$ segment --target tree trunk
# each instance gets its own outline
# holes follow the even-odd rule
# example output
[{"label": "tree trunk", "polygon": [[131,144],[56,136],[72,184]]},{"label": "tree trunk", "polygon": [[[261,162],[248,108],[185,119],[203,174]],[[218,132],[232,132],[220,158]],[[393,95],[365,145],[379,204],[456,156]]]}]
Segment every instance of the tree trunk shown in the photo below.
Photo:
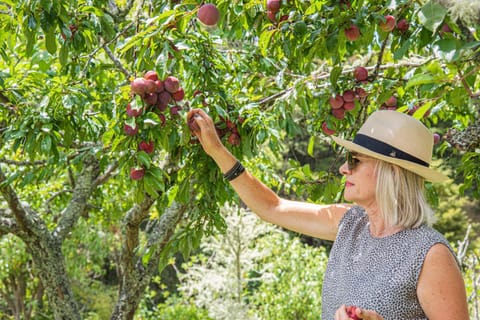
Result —
[{"label": "tree trunk", "polygon": [[153,275],[158,271],[160,254],[170,239],[186,208],[175,203],[165,211],[159,219],[155,220],[150,220],[151,226],[146,228],[147,244],[140,250],[138,237],[140,225],[148,215],[148,210],[153,203],[152,199],[147,198],[143,203],[132,208],[126,216],[123,222],[124,227],[123,238],[123,243],[119,269],[120,269],[120,286],[118,299],[110,320],[132,320],[134,316],[139,304],[144,296],[145,291],[150,282]]},{"label": "tree trunk", "polygon": [[77,320],[82,319],[71,288],[64,262],[64,257],[61,251],[61,244],[51,238],[47,241],[33,238],[28,240],[27,246],[35,265],[36,270],[38,270],[38,276],[42,284],[45,289],[47,298],[51,308],[53,310],[55,319],[62,320]]}]

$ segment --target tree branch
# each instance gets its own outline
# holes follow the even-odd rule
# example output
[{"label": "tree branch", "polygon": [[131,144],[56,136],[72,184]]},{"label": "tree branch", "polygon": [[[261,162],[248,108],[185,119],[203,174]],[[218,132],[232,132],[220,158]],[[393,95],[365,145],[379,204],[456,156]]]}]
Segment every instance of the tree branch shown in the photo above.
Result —
[{"label": "tree branch", "polygon": [[[294,82],[296,83],[290,87],[276,93],[270,96],[264,98],[256,102],[256,103],[260,105],[264,105],[281,97],[293,91],[296,85],[300,82],[307,83],[313,80],[324,80],[330,78],[330,70],[325,70],[317,70],[313,72],[311,76],[300,79]],[[430,57],[429,59],[421,60],[415,62],[409,61],[403,61],[399,63],[393,64],[378,65],[365,68],[369,71],[376,70],[375,72],[379,73],[379,71],[391,68],[397,69],[403,67],[409,67],[413,68],[422,66],[426,64],[432,60]],[[354,71],[354,67],[348,67],[342,70],[342,75],[350,74]],[[375,77],[379,76],[377,74]]]},{"label": "tree branch", "polygon": [[53,235],[59,239],[64,239],[69,233],[87,206],[87,201],[94,189],[94,184],[93,182],[98,173],[98,162],[94,155],[88,153],[84,155],[83,162],[83,169],[77,177],[73,191],[73,195],[67,207],[63,211],[61,215],[60,220],[55,230]]},{"label": "tree branch", "polygon": [[19,228],[23,231],[28,231],[27,215],[26,211],[22,205],[14,189],[11,187],[9,182],[3,171],[0,166],[0,193],[2,194],[15,218]]},{"label": "tree branch", "polygon": [[[139,254],[135,258],[133,250],[137,248],[138,244],[138,232],[140,224],[146,217],[152,199],[147,198],[141,203],[142,209],[139,204],[133,208],[127,215],[124,221],[126,227],[131,233],[125,232],[125,236],[134,236],[136,240],[129,244],[125,241],[120,266],[122,269],[120,291],[118,300],[113,313],[111,319],[132,319],[140,298],[150,282],[152,277],[158,269],[158,264],[160,257],[160,253],[168,242],[173,234],[178,221],[186,210],[186,206],[175,203],[166,210],[157,221],[149,224],[150,226],[147,231],[147,245],[143,254]],[[148,251],[149,258],[145,268],[143,261],[144,256]],[[136,264],[132,264],[136,258]]]},{"label": "tree branch", "polygon": [[103,42],[102,47],[110,58],[114,63],[117,68],[125,75],[128,80],[131,76],[130,72],[124,68],[122,64],[115,56],[106,43],[104,43]]},{"label": "tree branch", "polygon": [[[88,56],[87,61],[84,66],[82,70],[80,78],[84,78],[90,62],[97,53],[99,50],[103,48],[103,45],[107,46],[114,42],[121,36],[125,34],[134,24],[133,21],[126,26],[121,31],[116,34],[114,38],[100,46],[94,49]],[[100,38],[99,38],[101,43],[104,39]]]},{"label": "tree branch", "polygon": [[389,33],[386,38],[383,42],[381,46],[380,50],[378,54],[378,60],[374,70],[373,77],[375,80],[378,76],[381,65],[383,61],[383,57],[386,46],[387,45],[390,34],[391,33]]},{"label": "tree branch", "polygon": [[28,161],[18,161],[1,158],[0,159],[0,163],[4,163],[9,165],[20,166],[42,166],[46,165],[48,161],[46,160]]},{"label": "tree branch", "polygon": [[44,206],[47,213],[50,213],[51,211],[50,207],[50,203],[57,197],[63,194],[68,193],[72,193],[72,190],[68,189],[64,189],[54,193],[53,195],[44,202]]},{"label": "tree branch", "polygon": [[[127,261],[131,262],[139,242],[139,227],[141,222],[148,216],[150,208],[153,204],[155,200],[149,196],[145,194],[145,199],[141,203],[134,206],[128,211],[122,223],[123,227],[125,228],[123,232],[124,236],[123,246],[121,254],[123,262]],[[132,268],[132,265],[128,266]]]},{"label": "tree branch", "polygon": [[94,184],[95,188],[96,187],[104,183],[110,178],[111,178],[113,174],[118,167],[119,165],[118,160],[108,167],[104,174],[100,176],[95,179]]},{"label": "tree branch", "polygon": [[[174,233],[175,229],[181,218],[187,210],[187,206],[175,202],[169,207],[165,211],[159,219],[152,226],[152,227],[148,233],[147,247],[146,245],[147,250],[153,250],[152,254],[147,266],[146,271],[146,275],[153,275],[158,266],[159,254],[164,248],[171,238]],[[138,262],[141,263],[141,256]]]}]

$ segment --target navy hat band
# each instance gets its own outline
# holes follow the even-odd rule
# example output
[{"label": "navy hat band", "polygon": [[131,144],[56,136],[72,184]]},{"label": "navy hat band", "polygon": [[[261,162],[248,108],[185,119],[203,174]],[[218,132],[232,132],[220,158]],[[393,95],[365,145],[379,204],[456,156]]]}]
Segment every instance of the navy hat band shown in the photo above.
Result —
[{"label": "navy hat band", "polygon": [[375,152],[392,158],[404,160],[409,161],[429,168],[429,163],[426,162],[410,154],[396,148],[386,143],[376,139],[363,134],[357,134],[354,139],[353,143],[368,149]]}]

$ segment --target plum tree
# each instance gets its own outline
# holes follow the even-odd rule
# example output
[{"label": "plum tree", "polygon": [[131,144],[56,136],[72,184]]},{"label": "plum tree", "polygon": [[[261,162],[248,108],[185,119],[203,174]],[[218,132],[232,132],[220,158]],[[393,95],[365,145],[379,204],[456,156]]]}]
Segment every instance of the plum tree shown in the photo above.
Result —
[{"label": "plum tree", "polygon": [[[295,197],[325,203],[342,201],[342,184],[336,168],[324,168],[313,162],[326,154],[340,154],[341,150],[325,136],[334,134],[351,139],[365,118],[394,95],[398,99],[395,109],[421,120],[442,138],[435,146],[435,155],[448,154],[441,163],[469,196],[479,198],[477,124],[480,89],[478,73],[480,29],[473,12],[461,12],[448,1],[395,1],[384,7],[377,1],[216,1],[209,3],[190,1],[99,1],[79,7],[72,1],[2,1],[0,5],[0,132],[0,240],[15,238],[15,245],[24,247],[25,262],[15,270],[14,254],[3,257],[0,279],[16,279],[28,287],[22,291],[1,281],[0,302],[15,296],[21,308],[6,307],[11,318],[43,318],[62,319],[105,318],[90,299],[83,299],[92,284],[103,289],[111,282],[112,298],[111,319],[133,319],[155,277],[180,252],[186,257],[200,245],[203,235],[224,231],[224,222],[218,204],[237,200],[215,164],[207,157],[191,132],[200,129],[185,116],[193,108],[200,108],[211,114],[219,137],[233,154],[269,185]],[[278,163],[294,152],[306,157],[292,159],[287,172],[278,172]],[[400,18],[395,30],[388,16]],[[29,279],[21,282],[18,270]],[[131,168],[140,171],[131,177]]]}]

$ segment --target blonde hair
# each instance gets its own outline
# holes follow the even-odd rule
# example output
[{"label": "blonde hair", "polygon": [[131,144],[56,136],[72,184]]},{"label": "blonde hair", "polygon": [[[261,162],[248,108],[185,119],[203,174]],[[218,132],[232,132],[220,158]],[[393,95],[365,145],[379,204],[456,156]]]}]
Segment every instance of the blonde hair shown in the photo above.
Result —
[{"label": "blonde hair", "polygon": [[434,216],[433,211],[427,201],[424,193],[425,185],[425,179],[412,172],[395,165],[382,161],[378,161],[375,170],[377,178],[376,189],[376,201],[385,221],[388,226],[400,226],[407,229],[418,227],[423,224],[431,225],[434,221]]}]

